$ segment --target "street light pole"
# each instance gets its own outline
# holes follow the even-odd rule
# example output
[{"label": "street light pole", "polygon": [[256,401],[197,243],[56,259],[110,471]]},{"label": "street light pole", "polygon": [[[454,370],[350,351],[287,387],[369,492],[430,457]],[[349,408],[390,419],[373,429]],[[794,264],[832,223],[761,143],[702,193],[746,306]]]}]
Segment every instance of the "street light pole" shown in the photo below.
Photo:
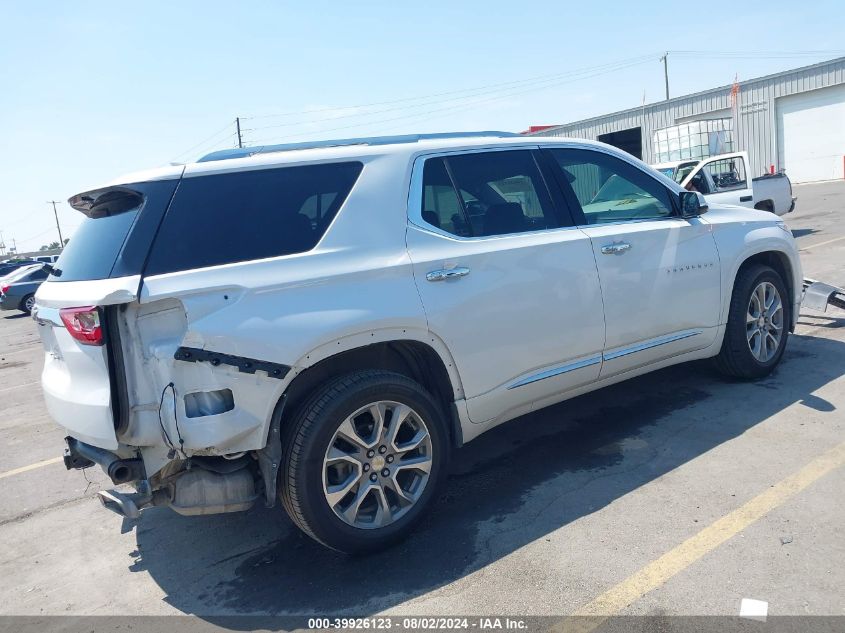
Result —
[{"label": "street light pole", "polygon": [[60,248],[63,248],[64,243],[59,223],[56,206],[57,201],[52,200],[47,202],[48,204],[52,204],[58,233],[59,237],[59,242]]}]

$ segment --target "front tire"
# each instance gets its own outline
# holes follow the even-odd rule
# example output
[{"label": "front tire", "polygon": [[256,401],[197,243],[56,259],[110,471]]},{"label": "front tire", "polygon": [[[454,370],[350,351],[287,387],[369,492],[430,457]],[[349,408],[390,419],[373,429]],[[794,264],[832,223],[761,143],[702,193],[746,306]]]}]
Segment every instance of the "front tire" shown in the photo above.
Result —
[{"label": "front tire", "polygon": [[333,380],[315,393],[298,408],[285,432],[282,466],[280,470],[280,495],[283,505],[294,523],[308,535],[327,546],[343,552],[358,553],[381,549],[405,537],[429,507],[446,472],[450,448],[446,423],[440,406],[422,386],[405,376],[388,371],[369,370],[351,373]]},{"label": "front tire", "polygon": [[791,306],[785,284],[779,273],[770,267],[762,265],[752,265],[740,271],[734,285],[727,324],[721,350],[715,361],[716,368],[725,375],[743,379],[756,379],[768,375],[781,360],[787,342],[791,320]]}]

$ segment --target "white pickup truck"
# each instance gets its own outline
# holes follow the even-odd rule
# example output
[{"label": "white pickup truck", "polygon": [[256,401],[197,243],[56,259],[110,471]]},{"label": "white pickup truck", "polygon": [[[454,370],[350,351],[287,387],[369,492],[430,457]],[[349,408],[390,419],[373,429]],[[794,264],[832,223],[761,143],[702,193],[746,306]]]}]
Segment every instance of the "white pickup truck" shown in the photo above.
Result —
[{"label": "white pickup truck", "polygon": [[748,207],[771,212],[781,216],[794,210],[796,198],[792,194],[791,182],[785,173],[769,174],[750,179],[747,175],[748,156],[746,152],[735,152],[710,157],[706,159],[683,160],[653,165],[653,168],[674,180],[687,189],[697,191],[705,195],[708,203],[721,205],[728,204]]}]

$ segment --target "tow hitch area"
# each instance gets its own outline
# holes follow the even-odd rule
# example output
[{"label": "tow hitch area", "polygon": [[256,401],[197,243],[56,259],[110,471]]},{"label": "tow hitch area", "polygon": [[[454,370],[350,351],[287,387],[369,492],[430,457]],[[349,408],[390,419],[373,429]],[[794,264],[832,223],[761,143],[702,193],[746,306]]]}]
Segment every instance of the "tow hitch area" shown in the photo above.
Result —
[{"label": "tow hitch area", "polygon": [[845,289],[837,287],[809,278],[803,279],[804,297],[802,303],[806,307],[826,313],[829,304],[845,311]]}]

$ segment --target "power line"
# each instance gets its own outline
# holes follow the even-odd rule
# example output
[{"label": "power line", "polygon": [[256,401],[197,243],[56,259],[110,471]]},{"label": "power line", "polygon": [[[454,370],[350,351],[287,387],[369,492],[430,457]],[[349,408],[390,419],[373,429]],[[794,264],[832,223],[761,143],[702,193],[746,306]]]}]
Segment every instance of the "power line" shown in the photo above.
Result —
[{"label": "power line", "polygon": [[669,52],[675,55],[680,55],[694,57],[701,57],[714,58],[712,57],[759,59],[775,59],[809,57],[828,55],[841,55],[845,54],[845,49],[831,49],[829,50],[780,51],[724,51],[702,50],[673,50]]},{"label": "power line", "polygon": [[[253,129],[266,129],[301,125],[318,122],[368,116],[399,110],[404,110],[423,107],[456,101],[462,101],[508,90],[518,90],[529,85],[537,85],[547,83],[559,83],[559,80],[580,75],[613,71],[621,65],[635,64],[651,59],[656,55],[646,55],[617,61],[604,64],[566,72],[491,85],[457,91],[434,94],[423,97],[414,97],[381,103],[387,104],[414,101],[421,101],[413,105],[406,105],[365,112],[356,112],[344,115],[318,118],[265,126],[257,126]],[[335,111],[354,108],[363,109],[377,104],[367,104],[363,105],[324,109],[318,111]],[[468,92],[473,91],[477,94],[465,94],[444,99],[434,98],[440,95],[445,95]],[[494,89],[487,89],[494,85]]]},{"label": "power line", "polygon": [[[213,134],[202,141],[194,145],[176,156],[173,162],[182,157],[206,145],[210,142],[218,138],[223,132],[230,131],[232,123],[230,122]],[[233,136],[231,132],[225,136],[227,137],[220,138],[219,143],[225,138]]]},{"label": "power line", "polygon": [[28,242],[40,237],[45,234],[54,230],[51,226],[51,228],[45,230],[39,233],[28,238],[22,239],[21,242]]},{"label": "power line", "polygon": [[[245,132],[309,125],[344,119],[362,119],[400,110],[404,112],[450,103],[455,105],[403,114],[397,117],[367,121],[334,127],[318,131],[312,131],[252,141],[256,144],[320,133],[394,122],[399,120],[418,119],[426,120],[437,117],[439,112],[462,111],[469,107],[558,86],[567,83],[624,69],[653,59],[659,55],[656,53],[563,72],[549,74],[449,91],[370,103],[326,108],[316,108],[272,114],[238,117],[234,121],[234,133],[231,123],[179,155],[184,156],[203,147],[218,146],[230,138],[238,148],[243,146]],[[667,56],[671,54],[686,58],[757,59],[776,59],[841,54],[845,52],[841,50],[754,51],[670,50],[658,59],[664,63],[664,80],[668,99],[668,67]],[[344,114],[305,119],[255,127],[247,129],[241,127],[241,122],[247,120],[285,118],[312,114],[339,113],[349,110],[358,110]],[[483,99],[477,99],[487,95],[499,95]],[[377,106],[395,106],[373,110]]]},{"label": "power line", "polygon": [[[437,97],[459,95],[492,89],[492,92],[509,87],[514,87],[518,84],[547,81],[572,75],[590,72],[623,63],[655,57],[658,53],[654,53],[633,58],[629,58],[574,70],[535,76],[523,79],[495,83],[456,90],[383,101],[352,105],[312,109],[271,114],[239,117],[243,120],[275,118],[340,111],[354,109],[364,109],[377,106],[404,103],[411,101],[422,101],[424,105],[431,105],[435,102],[452,100],[477,96],[473,95],[442,100]],[[346,117],[329,117],[333,119]]]},{"label": "power line", "polygon": [[[554,87],[608,73],[621,70],[654,60],[654,56],[650,56],[641,60],[622,65],[596,73],[584,75],[580,77],[571,78],[566,81],[558,81],[546,85],[534,87],[476,101],[461,105],[444,107],[426,111],[413,113],[390,118],[364,122],[341,126],[320,130],[319,133],[329,132],[354,128],[371,125],[380,125],[400,120],[412,119],[439,112],[466,110],[475,106]],[[278,137],[258,140],[253,142],[260,144],[285,139],[311,135],[316,132],[309,131]]]}]

